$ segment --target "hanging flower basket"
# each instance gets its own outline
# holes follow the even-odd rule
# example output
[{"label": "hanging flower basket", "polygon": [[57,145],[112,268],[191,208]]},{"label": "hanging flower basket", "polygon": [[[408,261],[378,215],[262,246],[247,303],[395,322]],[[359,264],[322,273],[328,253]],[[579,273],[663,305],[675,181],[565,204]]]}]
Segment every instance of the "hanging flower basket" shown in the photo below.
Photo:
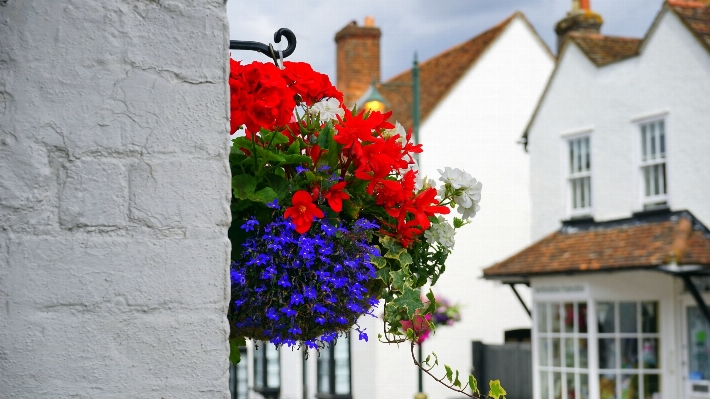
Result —
[{"label": "hanging flower basket", "polygon": [[[231,205],[233,220],[229,233],[233,248],[231,269],[232,291],[229,318],[233,337],[245,337],[282,344],[320,348],[355,326],[361,340],[369,338],[355,323],[383,299],[386,304],[384,311],[389,333],[400,334],[401,321],[413,320],[415,314],[433,313],[437,303],[430,292],[426,306],[420,297],[420,287],[435,284],[454,243],[454,230],[466,224],[479,208],[481,184],[462,170],[447,168],[440,173],[443,184],[438,191],[433,180],[426,181],[420,177],[413,155],[422,152],[421,145],[411,142],[411,134],[400,125],[389,121],[391,114],[343,108],[342,94],[333,87],[327,76],[314,71],[306,63],[284,62],[284,70],[258,61],[246,66],[231,60],[231,131],[236,132],[230,156],[233,196]],[[461,218],[453,218],[453,227],[443,216],[457,206]]]}]

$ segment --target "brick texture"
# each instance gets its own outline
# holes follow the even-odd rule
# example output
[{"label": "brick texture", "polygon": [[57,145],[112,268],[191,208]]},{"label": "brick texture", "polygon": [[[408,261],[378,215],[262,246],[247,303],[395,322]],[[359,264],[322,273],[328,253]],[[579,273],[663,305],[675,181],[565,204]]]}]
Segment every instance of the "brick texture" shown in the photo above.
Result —
[{"label": "brick texture", "polygon": [[354,21],[338,32],[335,37],[337,48],[336,62],[337,68],[337,87],[344,95],[345,105],[350,108],[364,93],[374,80],[380,82],[380,43],[381,31],[378,27],[360,26]]}]

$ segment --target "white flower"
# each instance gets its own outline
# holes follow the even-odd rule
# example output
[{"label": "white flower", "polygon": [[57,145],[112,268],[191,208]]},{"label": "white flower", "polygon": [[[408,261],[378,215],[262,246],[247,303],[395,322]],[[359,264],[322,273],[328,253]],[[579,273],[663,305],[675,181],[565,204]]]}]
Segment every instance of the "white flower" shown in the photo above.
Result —
[{"label": "white flower", "polygon": [[449,184],[452,188],[457,189],[477,183],[476,180],[469,174],[463,170],[456,168],[445,167],[445,170],[438,169],[438,171],[442,176],[438,179],[446,184]]},{"label": "white flower", "polygon": [[481,198],[481,194],[482,184],[468,173],[461,169],[446,167],[444,171],[438,170],[441,175],[439,180],[445,183],[445,187],[439,190],[439,195],[443,198],[446,194],[446,187],[450,187],[452,190],[448,192],[453,195],[452,198],[455,204],[458,205],[457,211],[461,214],[464,220],[473,217],[480,209],[479,203]]},{"label": "white flower", "polygon": [[438,223],[433,223],[429,229],[424,232],[424,236],[429,244],[439,243],[443,246],[450,249],[454,246],[455,242],[454,240],[455,230],[442,216],[438,216]]},{"label": "white flower", "polygon": [[391,137],[397,135],[401,136],[397,139],[397,142],[404,146],[406,142],[406,131],[404,127],[397,121],[395,124],[395,128],[393,129],[389,129],[384,131],[384,137]]},{"label": "white flower", "polygon": [[316,115],[320,114],[320,121],[323,123],[327,122],[330,120],[337,120],[336,115],[340,116],[342,118],[344,115],[344,110],[342,109],[338,100],[334,98],[329,98],[329,99],[320,101],[320,102],[314,104],[307,112],[311,115]]}]

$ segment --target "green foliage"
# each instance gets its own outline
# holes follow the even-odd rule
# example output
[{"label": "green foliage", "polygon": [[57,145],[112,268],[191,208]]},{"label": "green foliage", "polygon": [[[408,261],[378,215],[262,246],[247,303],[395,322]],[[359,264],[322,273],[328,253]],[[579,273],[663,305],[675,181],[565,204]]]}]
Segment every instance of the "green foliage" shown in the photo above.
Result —
[{"label": "green foliage", "polygon": [[229,359],[231,363],[237,365],[240,361],[240,355],[239,346],[245,346],[246,344],[245,338],[241,337],[236,338],[229,338],[230,354]]},{"label": "green foliage", "polygon": [[500,380],[492,380],[489,382],[490,390],[488,396],[495,399],[500,399],[501,395],[504,398],[506,394],[506,391],[501,387]]},{"label": "green foliage", "polygon": [[480,395],[480,391],[478,387],[478,383],[476,379],[473,375],[469,375],[468,381],[469,387],[474,395],[476,394]]}]

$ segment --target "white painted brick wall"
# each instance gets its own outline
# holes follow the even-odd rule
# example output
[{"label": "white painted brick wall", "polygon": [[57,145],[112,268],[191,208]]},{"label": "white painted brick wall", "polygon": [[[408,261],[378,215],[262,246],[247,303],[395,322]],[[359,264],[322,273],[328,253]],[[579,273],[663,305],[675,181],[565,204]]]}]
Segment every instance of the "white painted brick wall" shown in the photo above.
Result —
[{"label": "white painted brick wall", "polygon": [[225,315],[229,296],[228,266],[230,245],[225,235],[229,224],[228,109],[228,30],[224,0],[66,0],[0,0],[0,295],[0,398],[228,398],[228,326]]}]

